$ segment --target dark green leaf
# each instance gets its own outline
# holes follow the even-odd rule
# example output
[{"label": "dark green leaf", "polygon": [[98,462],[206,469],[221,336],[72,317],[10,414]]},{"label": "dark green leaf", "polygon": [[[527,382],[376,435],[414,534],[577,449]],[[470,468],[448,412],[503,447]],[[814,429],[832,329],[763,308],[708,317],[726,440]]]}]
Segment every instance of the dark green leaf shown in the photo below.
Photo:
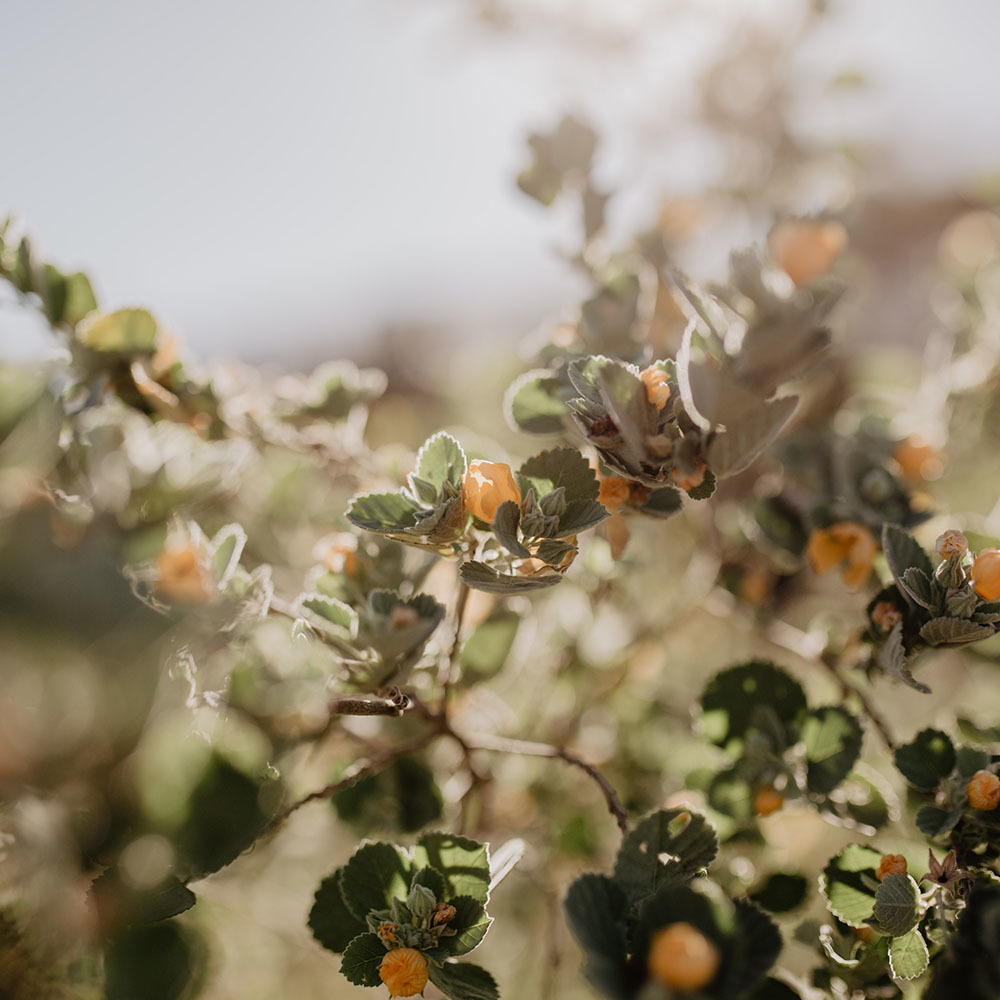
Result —
[{"label": "dark green leaf", "polygon": [[801,875],[778,872],[770,876],[762,886],[751,893],[749,898],[764,910],[774,913],[784,913],[795,909],[804,903],[809,893],[810,880]]},{"label": "dark green leaf", "polygon": [[495,613],[488,619],[477,627],[465,642],[459,656],[459,663],[462,668],[464,677],[471,680],[487,680],[496,674],[504,665],[515,640],[522,618],[516,613],[504,609]]},{"label": "dark green leaf", "polygon": [[709,444],[706,457],[709,465],[717,477],[724,478],[734,475],[746,469],[761,452],[773,442],[791,417],[798,403],[798,396],[788,396],[768,402],[761,401],[759,408],[744,415],[742,419],[716,435]]},{"label": "dark green leaf", "polygon": [[489,565],[476,561],[463,562],[460,571],[462,580],[473,589],[504,595],[528,592],[552,586],[560,582],[563,577],[556,571],[533,576],[517,576],[499,573]]},{"label": "dark green leaf", "polygon": [[433,832],[424,835],[418,840],[415,850],[415,864],[419,867],[432,867],[442,874],[447,886],[448,898],[465,894],[486,905],[490,880],[490,868],[488,847],[468,838],[441,832]]},{"label": "dark green leaf", "polygon": [[428,513],[427,508],[405,494],[397,493],[371,493],[358,496],[353,499],[347,512],[347,518],[358,527],[377,532],[399,532],[414,527],[420,519]]},{"label": "dark green leaf", "polygon": [[964,619],[943,617],[939,617],[926,622],[920,629],[920,636],[931,646],[954,645],[962,645],[992,637],[996,633],[992,625],[975,623]]},{"label": "dark green leaf", "polygon": [[917,734],[913,741],[896,749],[894,756],[896,767],[910,783],[919,788],[928,789],[936,788],[954,769],[956,761],[955,749],[949,737],[942,730],[926,729]]},{"label": "dark green leaf", "polygon": [[605,520],[610,514],[602,504],[594,500],[573,500],[568,504],[564,513],[560,518],[557,531],[553,533],[555,537],[563,537],[576,534],[593,527]]},{"label": "dark green leaf", "polygon": [[718,850],[718,842],[714,830],[704,817],[681,808],[657,811],[642,821],[624,839],[615,863],[614,878],[633,902],[643,899],[662,887],[686,882],[712,861]]},{"label": "dark green leaf", "polygon": [[359,986],[370,987],[381,985],[379,970],[383,959],[387,952],[377,935],[373,933],[363,933],[352,940],[344,950],[340,970],[349,982]]},{"label": "dark green leaf", "polygon": [[342,867],[321,882],[315,894],[314,902],[309,915],[308,924],[316,940],[325,947],[335,953],[341,953],[353,939],[367,930],[367,924],[354,915],[345,903],[341,888]]},{"label": "dark green leaf", "polygon": [[879,927],[886,934],[895,937],[905,934],[916,924],[919,914],[918,904],[919,892],[916,882],[909,874],[890,873],[881,881],[876,892],[873,916]]},{"label": "dark green leaf", "polygon": [[518,540],[518,529],[521,514],[519,504],[512,500],[508,500],[500,504],[497,510],[492,523],[492,530],[497,539],[504,548],[518,558],[530,558],[531,552]]},{"label": "dark green leaf", "polygon": [[927,836],[932,838],[942,836],[954,827],[961,817],[961,810],[949,811],[933,805],[925,804],[918,809],[915,818],[915,824],[919,830]]},{"label": "dark green leaf", "polygon": [[428,969],[431,982],[450,1000],[499,1000],[499,993],[495,980],[485,969],[470,963],[454,963],[448,962],[440,966],[430,964]]},{"label": "dark green leaf", "polygon": [[486,913],[482,902],[467,895],[452,896],[448,901],[456,908],[456,914],[449,925],[458,932],[454,937],[442,938],[442,946],[452,955],[464,955],[477,947],[487,932],[493,920]]},{"label": "dark green leaf", "polygon": [[669,517],[678,512],[682,509],[682,497],[680,491],[672,487],[661,487],[651,491],[644,503],[636,508],[642,513],[663,518]]},{"label": "dark green leaf", "polygon": [[[413,866],[392,844],[377,842],[361,845],[342,870],[341,889],[346,905],[358,919],[364,920],[369,911],[389,908],[394,898],[405,899],[409,891]],[[418,862],[416,867],[421,868],[426,865]]]},{"label": "dark green leaf", "polygon": [[802,739],[805,745],[807,766],[807,785],[810,791],[819,794],[828,794],[848,776],[859,754],[862,742],[862,729],[857,719],[844,709],[834,706],[813,710],[807,714],[802,724]]},{"label": "dark green leaf", "polygon": [[522,495],[526,495],[529,489],[533,489],[536,497],[539,501],[558,487],[564,487],[567,501],[582,500],[596,500],[599,492],[599,484],[593,469],[577,448],[563,447],[545,451],[527,460],[519,469],[517,475]]},{"label": "dark green leaf", "polygon": [[897,582],[901,580],[907,569],[914,567],[922,571],[928,579],[933,578],[933,567],[928,556],[912,536],[899,526],[887,523],[883,526],[882,545],[889,568]]},{"label": "dark green leaf", "polygon": [[378,830],[413,832],[438,819],[442,810],[442,795],[433,773],[424,763],[413,757],[402,757],[381,772],[364,779],[334,795],[331,801],[340,819],[353,825],[363,834]]},{"label": "dark green leaf", "polygon": [[938,605],[938,596],[930,579],[922,569],[915,567],[909,567],[898,580],[899,589],[914,603],[929,611],[934,612]]},{"label": "dark green leaf", "polygon": [[178,1000],[187,992],[203,958],[203,948],[189,930],[172,921],[146,926],[136,927],[117,937],[108,947],[105,954],[105,1000]]},{"label": "dark green leaf", "polygon": [[624,1000],[628,995],[625,985],[626,935],[629,907],[628,900],[622,888],[610,878],[597,874],[586,874],[577,879],[570,887],[565,903],[568,924],[584,953],[584,972],[588,979],[604,994],[614,1000]]}]

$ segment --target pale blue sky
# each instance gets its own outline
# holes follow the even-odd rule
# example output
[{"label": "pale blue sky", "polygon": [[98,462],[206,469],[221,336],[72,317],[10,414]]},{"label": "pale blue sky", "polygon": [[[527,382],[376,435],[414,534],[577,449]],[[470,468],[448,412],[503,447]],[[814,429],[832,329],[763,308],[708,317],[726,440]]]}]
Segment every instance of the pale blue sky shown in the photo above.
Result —
[{"label": "pale blue sky", "polygon": [[[512,188],[528,129],[549,124],[568,106],[588,111],[605,123],[649,113],[652,87],[666,95],[653,111],[668,117],[684,107],[695,62],[738,11],[778,17],[786,0],[719,0],[682,4],[672,22],[663,16],[669,0],[649,1],[655,21],[608,16],[609,27],[644,25],[637,57],[602,60],[546,31],[521,39],[492,35],[461,15],[468,0],[173,0],[169,3],[128,0],[0,0],[3,102],[0,106],[0,213],[16,212],[54,260],[90,269],[107,304],[146,303],[202,353],[281,354],[291,342],[335,354],[389,321],[449,321],[476,337],[516,336],[572,298],[577,286],[552,252],[560,228]],[[878,90],[847,113],[833,109],[824,127],[889,140],[898,155],[891,184],[957,182],[1000,163],[995,107],[1000,6],[991,0],[843,0],[844,12],[802,57],[806,73],[852,62],[868,69]],[[609,174],[642,175],[622,150],[603,164]],[[696,160],[673,166],[681,184],[697,169]],[[538,0],[537,10],[551,13],[561,0]],[[621,10],[640,10],[643,0],[622,1]],[[598,24],[603,6],[590,0]]]}]

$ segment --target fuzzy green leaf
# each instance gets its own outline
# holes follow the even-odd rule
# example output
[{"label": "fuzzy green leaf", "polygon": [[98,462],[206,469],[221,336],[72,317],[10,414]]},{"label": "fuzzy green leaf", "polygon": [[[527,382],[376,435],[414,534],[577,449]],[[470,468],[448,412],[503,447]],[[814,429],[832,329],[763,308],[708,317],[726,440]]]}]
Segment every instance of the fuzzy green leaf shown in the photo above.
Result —
[{"label": "fuzzy green leaf", "polygon": [[853,844],[846,847],[828,863],[821,876],[820,887],[826,897],[830,909],[839,919],[853,927],[864,926],[871,918],[874,910],[876,889],[878,885],[875,874],[882,856],[877,850],[863,845]]},{"label": "fuzzy green leaf", "polygon": [[375,933],[363,933],[355,938],[348,944],[343,953],[340,971],[350,982],[358,986],[371,987],[380,985],[379,969],[387,950]]},{"label": "fuzzy green leaf", "polygon": [[958,822],[962,815],[960,810],[946,810],[930,804],[924,804],[917,811],[914,822],[918,829],[927,836],[933,838],[942,836],[954,827]]},{"label": "fuzzy green leaf", "polygon": [[464,677],[473,680],[485,680],[495,675],[503,666],[514,643],[522,619],[517,613],[506,610],[501,610],[479,625],[464,643],[459,658],[459,663],[462,668]]},{"label": "fuzzy green leaf", "polygon": [[962,645],[988,638],[996,633],[992,625],[974,623],[964,619],[944,617],[931,619],[920,628],[920,636],[931,646],[954,645]]},{"label": "fuzzy green leaf", "polygon": [[490,881],[490,867],[488,846],[467,838],[442,832],[432,832],[420,837],[414,851],[415,864],[419,867],[433,867],[444,877],[447,888],[447,898],[464,895],[469,896],[485,905],[487,901]]},{"label": "fuzzy green leaf", "polygon": [[714,830],[704,817],[681,808],[657,811],[642,821],[624,839],[615,863],[614,877],[633,903],[641,900],[661,888],[686,882],[711,863],[718,851],[718,841]]},{"label": "fuzzy green leaf", "polygon": [[547,372],[532,371],[522,376],[511,385],[505,400],[505,409],[510,423],[516,428],[528,433],[543,434],[561,433],[565,429],[567,413],[564,400],[571,394],[569,388],[562,379]]},{"label": "fuzzy green leaf", "polygon": [[683,505],[681,492],[673,487],[663,487],[652,490],[644,503],[636,508],[643,513],[656,517],[667,518],[680,511]]},{"label": "fuzzy green leaf", "polygon": [[412,528],[429,513],[428,509],[406,494],[399,492],[393,493],[371,493],[358,496],[352,500],[346,516],[356,526],[372,531],[385,533],[405,531]]},{"label": "fuzzy green leaf", "polygon": [[531,488],[539,501],[558,487],[564,487],[567,501],[582,500],[596,500],[599,492],[599,484],[593,469],[577,448],[563,447],[541,452],[526,461],[519,469],[517,475],[522,495],[526,495]]},{"label": "fuzzy green leaf", "polygon": [[124,308],[111,313],[97,316],[77,330],[77,339],[84,346],[94,351],[125,354],[150,353],[155,350],[158,325],[151,313],[144,309],[134,308]]},{"label": "fuzzy green leaf", "polygon": [[873,915],[881,930],[894,937],[907,933],[917,922],[919,915],[919,890],[913,878],[907,874],[891,873],[882,880],[876,892]]},{"label": "fuzzy green leaf", "polygon": [[709,465],[717,477],[724,478],[735,475],[748,467],[758,455],[776,439],[795,411],[798,401],[797,396],[787,396],[767,402],[761,401],[760,406],[715,436],[708,447],[706,457]]},{"label": "fuzzy green leaf", "polygon": [[[394,898],[405,899],[409,891],[413,866],[392,844],[377,842],[361,845],[342,870],[341,889],[347,907],[359,920],[364,920],[369,911],[389,908]],[[417,862],[416,868],[424,868],[424,863]]]},{"label": "fuzzy green leaf", "polygon": [[518,529],[521,514],[519,505],[514,500],[507,500],[500,504],[496,511],[492,524],[492,530],[497,539],[504,548],[518,558],[530,558],[531,552],[518,540]]},{"label": "fuzzy green leaf", "polygon": [[626,936],[629,902],[622,888],[612,879],[600,874],[587,874],[580,877],[571,885],[564,904],[570,929],[584,951],[584,974],[604,994],[614,1000],[624,1000],[629,995],[625,985]]},{"label": "fuzzy green leaf", "polygon": [[433,485],[440,494],[446,482],[450,484],[456,492],[460,491],[467,464],[466,455],[458,442],[446,432],[439,432],[425,442],[418,453],[416,465],[416,475],[424,481]]},{"label": "fuzzy green leaf", "polygon": [[907,569],[914,567],[922,571],[928,579],[933,578],[933,567],[927,554],[911,535],[898,525],[886,523],[883,528],[882,537],[882,547],[890,570],[897,581],[901,580]]},{"label": "fuzzy green leaf", "polygon": [[457,931],[456,936],[441,938],[441,945],[451,954],[457,956],[467,954],[476,948],[484,938],[492,922],[492,918],[487,915],[482,902],[467,895],[452,896],[448,901],[456,908],[456,914],[449,925]]},{"label": "fuzzy green leaf", "polygon": [[928,949],[925,941],[918,928],[914,928],[907,933],[892,940],[889,947],[889,956],[892,975],[895,979],[912,980],[921,975],[927,967],[929,959]]},{"label": "fuzzy green leaf", "polygon": [[535,576],[517,576],[500,573],[488,565],[477,561],[469,561],[462,564],[460,570],[462,580],[471,588],[501,595],[524,593],[552,586],[560,582],[562,578],[556,571]]},{"label": "fuzzy green leaf", "polygon": [[326,948],[335,953],[341,953],[353,939],[367,930],[367,925],[350,911],[345,902],[341,889],[342,867],[322,881],[315,894],[314,902],[309,915],[308,924],[316,940]]},{"label": "fuzzy green leaf", "polygon": [[456,963],[448,962],[442,965],[429,964],[428,971],[431,982],[450,1000],[499,1000],[499,990],[493,977],[482,967],[469,963]]},{"label": "fuzzy green leaf", "polygon": [[896,749],[894,756],[896,767],[911,784],[919,788],[928,789],[936,788],[942,780],[948,776],[955,767],[956,755],[952,742],[946,733],[932,729],[926,729],[917,734],[913,741]]},{"label": "fuzzy green leaf", "polygon": [[812,793],[828,794],[847,777],[859,755],[862,743],[862,728],[857,719],[846,710],[835,706],[812,710],[803,721],[801,731],[806,753],[807,769],[807,786]]}]

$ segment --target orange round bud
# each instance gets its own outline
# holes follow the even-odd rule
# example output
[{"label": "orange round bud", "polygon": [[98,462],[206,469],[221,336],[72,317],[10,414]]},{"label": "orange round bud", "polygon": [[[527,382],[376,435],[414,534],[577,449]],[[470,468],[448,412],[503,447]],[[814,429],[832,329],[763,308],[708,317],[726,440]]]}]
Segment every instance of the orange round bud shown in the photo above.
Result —
[{"label": "orange round bud", "polygon": [[847,245],[847,231],[841,223],[834,221],[800,220],[788,220],[775,226],[769,235],[768,242],[771,255],[777,264],[789,275],[796,286],[807,285],[830,270],[836,259]]},{"label": "orange round bud", "polygon": [[966,788],[966,792],[969,803],[975,809],[982,811],[992,811],[1000,805],[1000,777],[990,771],[983,769],[976,772],[968,782]]},{"label": "orange round bud", "polygon": [[507,464],[482,461],[475,461],[470,463],[462,484],[462,493],[467,511],[479,519],[488,523],[492,522],[500,505],[507,501],[513,501],[520,505],[522,499],[518,485],[513,476],[511,468]]},{"label": "orange round bud", "polygon": [[871,572],[878,545],[870,530],[862,524],[855,522],[838,522],[826,528],[816,529],[811,533],[807,547],[807,555],[815,572],[824,574],[840,566],[842,578],[847,585],[853,589],[861,587],[867,580]]},{"label": "orange round bud", "polygon": [[974,561],[971,570],[971,575],[974,587],[979,596],[988,601],[993,601],[1000,597],[1000,552],[995,548],[988,548],[981,551]]},{"label": "orange round bud", "polygon": [[203,566],[196,548],[188,543],[166,547],[156,560],[155,567],[158,577],[155,587],[157,592],[168,599],[179,604],[195,605],[208,603],[213,598],[214,587],[207,569]]},{"label": "orange round bud", "polygon": [[645,387],[648,402],[659,410],[663,410],[671,397],[668,374],[657,366],[652,366],[640,372],[640,378]]},{"label": "orange round bud", "polygon": [[720,965],[721,957],[718,947],[695,927],[685,922],[678,922],[670,925],[653,935],[647,959],[647,967],[650,977],[668,988],[682,992],[693,992],[707,985],[715,976]]},{"label": "orange round bud", "polygon": [[881,859],[879,866],[876,872],[877,879],[881,882],[890,874],[907,874],[907,863],[904,857],[898,854],[885,854]]},{"label": "orange round bud", "polygon": [[871,619],[882,631],[889,632],[902,620],[902,613],[895,603],[888,601],[879,601],[874,606],[871,612]]},{"label": "orange round bud", "polygon": [[925,442],[918,436],[910,436],[897,444],[893,451],[893,458],[899,466],[904,477],[911,480],[927,479],[939,474],[942,463],[941,453],[936,448]]},{"label": "orange round bud", "polygon": [[959,531],[955,529],[948,529],[937,538],[935,547],[938,554],[944,559],[954,555],[964,556],[969,547],[967,538]]},{"label": "orange round bud", "polygon": [[772,786],[764,786],[757,791],[754,797],[753,805],[755,813],[759,816],[766,816],[778,810],[783,806],[784,800],[784,796],[780,793]]},{"label": "orange round bud", "polygon": [[397,948],[388,951],[382,960],[379,970],[379,977],[388,988],[391,997],[411,997],[422,993],[428,981],[427,959],[417,950],[410,948]]}]

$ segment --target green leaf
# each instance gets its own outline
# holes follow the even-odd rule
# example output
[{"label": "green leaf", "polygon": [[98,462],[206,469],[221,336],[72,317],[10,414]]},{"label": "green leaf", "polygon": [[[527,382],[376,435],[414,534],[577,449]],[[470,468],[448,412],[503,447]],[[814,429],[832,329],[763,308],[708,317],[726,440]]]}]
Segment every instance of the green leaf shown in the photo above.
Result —
[{"label": "green leaf", "polygon": [[701,728],[706,737],[719,746],[726,746],[735,740],[741,741],[751,728],[758,708],[764,706],[771,708],[784,726],[788,745],[794,743],[797,737],[797,718],[806,708],[806,697],[800,685],[786,672],[766,661],[754,661],[723,671],[710,681],[701,698],[702,713]]},{"label": "green leaf", "polygon": [[599,484],[593,468],[576,448],[562,447],[541,452],[526,461],[516,473],[523,496],[531,489],[539,501],[559,487],[564,487],[568,503],[577,500],[596,500],[599,493]]},{"label": "green leaf", "polygon": [[158,327],[155,318],[146,309],[126,308],[111,313],[97,316],[78,328],[76,335],[82,345],[94,351],[129,354],[134,353],[150,353],[155,350]]},{"label": "green leaf", "polygon": [[873,915],[877,885],[875,873],[882,857],[878,850],[859,844],[853,844],[846,847],[828,863],[821,876],[820,887],[826,897],[831,912],[845,923],[853,927],[860,927],[867,923]]},{"label": "green leaf", "polygon": [[772,913],[784,913],[795,909],[803,904],[808,896],[810,881],[802,875],[778,872],[771,875],[763,885],[751,893],[749,899],[763,909]]},{"label": "green leaf", "polygon": [[574,500],[569,502],[564,513],[560,518],[557,531],[553,533],[553,537],[563,537],[576,534],[593,527],[605,520],[610,514],[604,506],[595,500]]},{"label": "green leaf", "polygon": [[467,468],[467,461],[464,451],[456,440],[445,432],[439,432],[425,442],[418,453],[416,465],[418,477],[428,483],[432,484],[440,494],[446,482],[450,484],[456,492],[460,491],[463,478]]},{"label": "green leaf", "polygon": [[450,924],[458,933],[453,937],[441,938],[441,944],[452,955],[464,955],[475,949],[484,938],[492,922],[492,918],[487,915],[482,902],[467,895],[452,896],[448,901],[456,908],[456,914]]},{"label": "green leaf", "polygon": [[907,933],[916,923],[919,917],[919,889],[913,878],[907,874],[890,873],[881,881],[876,892],[873,916],[879,927],[883,932],[894,937]]},{"label": "green leaf", "polygon": [[928,949],[923,937],[916,927],[907,933],[892,940],[889,947],[890,966],[893,977],[897,979],[911,980],[921,975],[927,967],[929,959]]},{"label": "green leaf", "polygon": [[616,882],[606,876],[598,874],[587,874],[580,877],[571,885],[564,904],[569,927],[584,952],[584,974],[603,993],[614,1000],[626,1000],[629,994],[625,984],[626,943],[629,903],[624,891]]},{"label": "green leaf", "polygon": [[192,932],[174,921],[169,921],[151,925],[132,928],[114,939],[105,951],[105,1000],[178,1000],[187,993],[203,959],[203,948]]},{"label": "green leaf", "polygon": [[552,586],[560,582],[562,578],[561,574],[555,571],[534,576],[517,576],[500,573],[489,565],[476,561],[463,562],[460,569],[461,578],[470,588],[503,595],[524,593]]},{"label": "green leaf", "polygon": [[798,396],[787,396],[767,402],[762,401],[759,408],[748,413],[740,420],[715,435],[708,447],[706,457],[709,465],[717,477],[724,478],[735,475],[747,468],[761,452],[773,442],[792,416],[798,403]]},{"label": "green leaf", "polygon": [[740,768],[734,767],[718,773],[712,778],[707,791],[707,801],[712,808],[725,815],[737,820],[744,821],[752,819],[754,815],[754,789],[742,774]]},{"label": "green leaf", "polygon": [[962,814],[960,810],[946,810],[930,804],[925,804],[918,809],[914,821],[918,829],[927,836],[933,838],[942,836],[953,828],[958,822]]},{"label": "green leaf", "polygon": [[325,622],[329,623],[340,629],[350,638],[356,638],[358,634],[358,615],[356,611],[344,602],[318,593],[308,593],[300,596],[299,601],[300,606],[312,612]]},{"label": "green leaf", "polygon": [[543,434],[561,433],[565,429],[567,413],[565,403],[570,391],[564,380],[546,371],[531,371],[524,374],[511,385],[505,397],[505,412],[512,426],[528,433]]},{"label": "green leaf", "polygon": [[848,776],[859,754],[862,743],[862,729],[857,719],[846,710],[835,706],[812,710],[804,719],[801,731],[806,753],[808,790],[817,794],[828,794]]},{"label": "green leaf", "polygon": [[956,764],[956,754],[952,742],[946,733],[932,729],[926,729],[917,734],[913,741],[896,749],[894,756],[896,767],[911,784],[921,789],[932,789],[937,787],[941,781],[950,775]]},{"label": "green leaf", "polygon": [[58,321],[73,326],[77,325],[81,320],[91,312],[97,309],[98,304],[89,279],[83,272],[74,272],[64,275],[64,298]]},{"label": "green leaf", "polygon": [[582,341],[591,347],[617,354],[626,352],[632,344],[631,332],[637,316],[640,287],[638,278],[631,274],[621,274],[604,284],[597,294],[582,304],[579,334]]},{"label": "green leaf", "polygon": [[888,523],[883,526],[882,545],[889,568],[898,583],[908,568],[914,567],[922,571],[928,579],[933,578],[933,567],[928,556],[915,539],[900,526]]},{"label": "green leaf", "polygon": [[977,624],[964,619],[944,617],[938,617],[927,622],[920,628],[920,636],[931,646],[962,645],[992,637],[995,633],[994,626],[986,624]]},{"label": "green leaf", "polygon": [[578,551],[577,546],[564,540],[552,538],[540,542],[536,550],[536,557],[548,564],[555,567],[561,566],[567,556]]},{"label": "green leaf", "polygon": [[967,778],[971,776],[979,770],[987,767],[992,761],[991,753],[982,747],[963,745],[956,748],[956,768],[960,776]]},{"label": "green leaf", "polygon": [[173,917],[190,909],[197,901],[196,895],[174,876],[168,876],[160,885],[146,889],[137,889],[122,878],[117,868],[109,868],[91,883],[89,897],[102,921],[110,927],[124,927],[151,924]]},{"label": "green leaf", "polygon": [[619,851],[614,868],[614,877],[633,903],[664,887],[686,882],[711,863],[718,851],[718,841],[714,830],[704,817],[682,808],[657,811],[641,822],[625,838]]},{"label": "green leaf", "polygon": [[915,567],[909,567],[898,580],[898,587],[912,602],[929,611],[935,611],[938,606],[938,596],[931,580],[922,569]]},{"label": "green leaf", "polygon": [[664,518],[670,517],[681,510],[683,505],[681,492],[673,487],[661,487],[651,491],[645,502],[636,508],[641,512],[648,515]]},{"label": "green leaf", "polygon": [[717,481],[715,475],[711,470],[707,470],[701,483],[697,486],[687,491],[687,494],[691,499],[699,501],[708,499],[715,493]]},{"label": "green leaf", "polygon": [[486,905],[490,880],[490,867],[488,846],[467,838],[442,832],[433,832],[424,835],[419,839],[414,851],[415,864],[419,867],[433,867],[444,877],[447,888],[447,899],[465,894]]},{"label": "green leaf", "polygon": [[782,981],[769,977],[749,995],[748,1000],[801,1000],[801,995]]},{"label": "green leaf", "polygon": [[393,493],[368,493],[353,498],[346,515],[351,523],[367,530],[384,533],[405,531],[414,527],[418,521],[429,513],[428,509],[406,494],[399,492]]},{"label": "green leaf", "polygon": [[[405,856],[393,845],[382,842],[361,845],[342,870],[341,889],[347,907],[360,920],[364,920],[370,910],[380,910],[389,908],[394,898],[405,899],[409,891],[413,867]],[[423,868],[425,864],[417,862],[416,868]]]},{"label": "green leaf", "polygon": [[727,980],[737,990],[741,992],[749,988],[769,971],[780,953],[782,946],[781,936],[775,923],[752,903],[737,899],[735,905],[737,931],[734,936],[738,961],[732,963]]},{"label": "green leaf", "polygon": [[363,933],[353,939],[344,950],[340,972],[353,984],[366,987],[380,986],[381,982],[379,971],[381,963],[387,952],[377,935],[373,933]]},{"label": "green leaf", "polygon": [[339,868],[321,882],[314,896],[314,902],[309,915],[308,924],[316,940],[326,948],[335,953],[341,953],[353,939],[367,930],[366,923],[355,916],[347,906],[342,893],[341,884],[343,868]]},{"label": "green leaf", "polygon": [[363,835],[379,830],[414,832],[440,818],[442,810],[442,794],[432,771],[418,759],[407,756],[399,759],[383,771],[364,779],[334,795],[331,801],[340,819],[351,824]]},{"label": "green leaf", "polygon": [[903,623],[899,622],[892,629],[878,653],[877,662],[885,671],[901,680],[909,686],[923,693],[930,693],[930,688],[915,679],[909,667],[909,661],[903,642]]},{"label": "green leaf", "polygon": [[521,621],[520,614],[507,610],[500,610],[478,626],[465,642],[459,656],[459,664],[466,679],[478,681],[486,680],[496,675],[504,665],[513,646]]},{"label": "green leaf", "polygon": [[470,963],[454,963],[448,962],[440,966],[430,963],[428,969],[430,981],[450,1000],[499,1000],[499,992],[495,980],[485,969]]},{"label": "green leaf", "polygon": [[530,558],[531,552],[518,540],[518,530],[521,514],[519,505],[514,500],[507,500],[500,504],[497,509],[492,524],[492,530],[497,539],[504,548],[518,558]]}]

